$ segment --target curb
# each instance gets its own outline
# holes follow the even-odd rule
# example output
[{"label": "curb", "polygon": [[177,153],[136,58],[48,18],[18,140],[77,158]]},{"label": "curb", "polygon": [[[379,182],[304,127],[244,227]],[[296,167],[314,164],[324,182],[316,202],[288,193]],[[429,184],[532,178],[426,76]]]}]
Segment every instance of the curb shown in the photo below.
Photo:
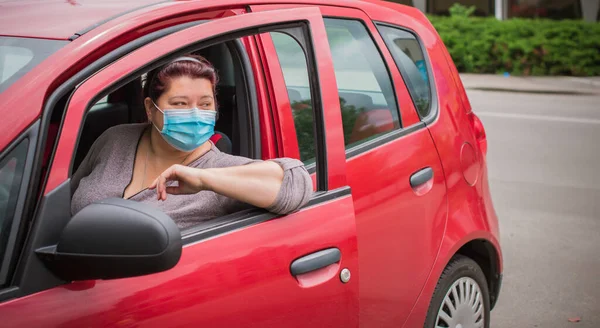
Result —
[{"label": "curb", "polygon": [[539,89],[516,89],[512,88],[490,87],[466,87],[465,85],[465,89],[470,90],[497,92],[523,93],[534,94],[542,94],[565,95],[584,95],[588,96],[593,95],[600,95],[600,91],[596,93],[597,92],[586,92],[567,90],[561,90]]},{"label": "curb", "polygon": [[583,84],[586,84],[600,87],[600,77],[598,80],[581,78],[575,77],[571,77],[570,80]]}]

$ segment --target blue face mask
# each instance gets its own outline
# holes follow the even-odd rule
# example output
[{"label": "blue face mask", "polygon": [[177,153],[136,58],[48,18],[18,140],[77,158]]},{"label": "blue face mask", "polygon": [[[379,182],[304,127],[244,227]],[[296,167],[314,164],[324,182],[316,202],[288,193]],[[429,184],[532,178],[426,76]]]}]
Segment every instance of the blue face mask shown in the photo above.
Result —
[{"label": "blue face mask", "polygon": [[201,110],[197,108],[185,109],[171,109],[163,111],[153,102],[154,106],[163,114],[163,127],[161,131],[152,123],[156,129],[160,132],[164,139],[173,147],[181,151],[188,152],[192,151],[207,141],[214,133],[214,128],[216,121],[216,111],[212,110]]}]

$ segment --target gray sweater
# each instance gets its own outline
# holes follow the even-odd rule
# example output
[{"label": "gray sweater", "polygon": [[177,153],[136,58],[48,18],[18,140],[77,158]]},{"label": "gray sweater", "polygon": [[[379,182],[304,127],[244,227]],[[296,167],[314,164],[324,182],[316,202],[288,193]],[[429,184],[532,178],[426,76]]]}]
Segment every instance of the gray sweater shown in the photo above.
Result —
[{"label": "gray sweater", "polygon": [[[128,124],[113,127],[104,132],[95,142],[72,178],[71,187],[73,192],[71,210],[73,215],[91,203],[111,197],[123,197],[126,187],[130,184],[138,142],[147,124]],[[252,207],[250,205],[210,191],[201,191],[195,194],[185,195],[169,195],[165,201],[158,201],[155,190],[146,189],[128,198],[133,200],[149,204],[160,209],[172,218],[182,230],[200,222]],[[298,209],[307,203],[313,193],[312,181],[302,162],[295,159],[283,158],[273,160],[284,169],[283,183],[274,203],[266,209],[279,214],[286,214]],[[213,144],[209,151],[192,162],[188,166],[202,169],[227,167],[244,165],[260,161],[221,153]]]}]

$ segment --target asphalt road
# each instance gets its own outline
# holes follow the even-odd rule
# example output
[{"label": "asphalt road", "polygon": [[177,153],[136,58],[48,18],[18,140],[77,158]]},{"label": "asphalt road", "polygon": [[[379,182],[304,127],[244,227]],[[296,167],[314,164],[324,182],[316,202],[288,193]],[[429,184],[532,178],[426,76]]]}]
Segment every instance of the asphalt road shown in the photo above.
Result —
[{"label": "asphalt road", "polygon": [[[492,328],[533,327],[600,327],[600,96],[530,94],[469,90],[468,94],[475,111],[484,123],[488,139],[488,164],[492,196],[500,222],[505,269],[503,286],[497,306],[492,313]],[[579,323],[568,322],[569,318],[581,318]]]}]

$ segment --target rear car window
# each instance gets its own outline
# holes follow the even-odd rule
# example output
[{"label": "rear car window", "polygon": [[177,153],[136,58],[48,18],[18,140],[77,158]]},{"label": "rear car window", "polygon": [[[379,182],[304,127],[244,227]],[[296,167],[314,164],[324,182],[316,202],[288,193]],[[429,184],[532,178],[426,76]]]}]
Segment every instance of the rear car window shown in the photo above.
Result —
[{"label": "rear car window", "polygon": [[16,81],[49,56],[68,43],[68,41],[51,40],[11,37],[0,37],[0,94]]},{"label": "rear car window", "polygon": [[402,75],[420,117],[423,118],[428,116],[430,112],[431,102],[431,94],[430,79],[423,50],[415,35],[407,31],[393,27],[380,25],[378,28],[398,67]]},{"label": "rear car window", "polygon": [[401,128],[394,88],[388,70],[378,49],[363,23],[356,20],[326,18],[325,25],[333,62],[342,114],[344,137],[345,144],[347,149],[355,146],[393,130]]}]

